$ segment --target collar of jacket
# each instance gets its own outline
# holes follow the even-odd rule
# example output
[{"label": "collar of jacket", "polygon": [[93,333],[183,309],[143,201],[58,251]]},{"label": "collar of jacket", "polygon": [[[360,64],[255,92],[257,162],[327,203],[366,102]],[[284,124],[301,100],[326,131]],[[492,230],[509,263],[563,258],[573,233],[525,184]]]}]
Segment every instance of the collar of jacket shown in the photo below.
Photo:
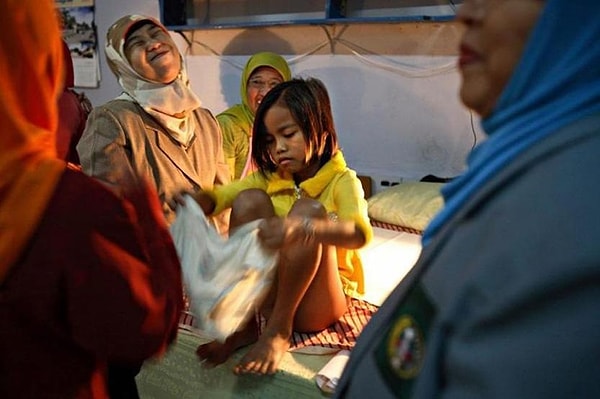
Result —
[{"label": "collar of jacket", "polygon": [[[300,183],[299,187],[312,198],[317,197],[328,185],[336,175],[343,172],[347,169],[347,165],[341,151],[338,151],[327,163],[320,168],[314,176]],[[286,190],[294,190],[295,186],[293,176],[287,173],[283,175],[276,172],[270,176],[267,188],[267,193],[271,195],[278,192]]]}]

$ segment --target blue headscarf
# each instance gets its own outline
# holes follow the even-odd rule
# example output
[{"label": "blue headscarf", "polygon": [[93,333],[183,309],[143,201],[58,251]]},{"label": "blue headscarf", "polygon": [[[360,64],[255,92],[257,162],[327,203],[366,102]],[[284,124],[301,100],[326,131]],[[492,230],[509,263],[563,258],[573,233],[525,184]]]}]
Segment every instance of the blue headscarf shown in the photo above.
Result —
[{"label": "blue headscarf", "polygon": [[490,116],[482,121],[482,126],[489,138],[472,152],[468,159],[468,167],[465,173],[444,187],[442,191],[445,201],[445,206],[429,225],[423,235],[423,245],[427,245],[444,224],[488,181],[502,170],[517,156],[566,125],[600,111],[600,0],[547,0],[543,10],[526,46],[522,57]]}]

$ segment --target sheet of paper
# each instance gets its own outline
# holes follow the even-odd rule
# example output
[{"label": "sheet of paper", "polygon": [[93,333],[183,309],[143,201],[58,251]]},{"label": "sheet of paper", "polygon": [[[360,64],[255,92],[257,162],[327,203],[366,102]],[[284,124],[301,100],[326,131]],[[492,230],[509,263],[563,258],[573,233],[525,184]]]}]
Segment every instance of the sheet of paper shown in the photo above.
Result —
[{"label": "sheet of paper", "polygon": [[98,56],[98,42],[95,29],[95,13],[94,0],[55,0],[58,14],[61,20],[63,32],[63,38],[69,48],[73,62],[75,87],[87,87],[89,88],[98,87],[100,79],[100,70]]},{"label": "sheet of paper", "polygon": [[341,350],[319,371],[315,377],[316,384],[324,393],[329,394],[333,393],[341,376],[345,366],[349,358],[350,354],[350,350]]}]

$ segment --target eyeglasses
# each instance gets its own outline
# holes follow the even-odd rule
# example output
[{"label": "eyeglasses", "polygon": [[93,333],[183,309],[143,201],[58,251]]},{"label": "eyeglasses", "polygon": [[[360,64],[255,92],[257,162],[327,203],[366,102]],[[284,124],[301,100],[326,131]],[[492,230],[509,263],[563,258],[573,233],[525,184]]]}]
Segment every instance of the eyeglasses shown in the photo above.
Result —
[{"label": "eyeglasses", "polygon": [[248,81],[248,85],[250,88],[259,90],[266,89],[270,90],[276,86],[280,83],[283,83],[279,80],[274,80],[266,81],[259,79],[252,79]]}]

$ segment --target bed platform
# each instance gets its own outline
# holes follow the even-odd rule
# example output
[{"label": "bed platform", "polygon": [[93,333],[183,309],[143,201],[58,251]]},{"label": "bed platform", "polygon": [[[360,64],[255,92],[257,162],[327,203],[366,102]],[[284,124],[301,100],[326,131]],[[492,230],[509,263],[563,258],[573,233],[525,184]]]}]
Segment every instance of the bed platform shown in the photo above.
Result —
[{"label": "bed platform", "polygon": [[296,398],[318,398],[322,396],[314,381],[314,376],[327,362],[332,355],[313,355],[286,353],[280,365],[281,370],[272,376],[260,377],[248,375],[238,376],[231,371],[244,352],[243,348],[224,364],[212,369],[203,368],[195,355],[195,350],[199,344],[206,342],[210,339],[183,329],[179,332],[177,340],[166,355],[159,362],[147,362],[137,378],[139,392],[141,399],[246,398],[266,399],[273,398],[281,398],[283,393],[287,399]]},{"label": "bed platform", "polygon": [[[362,298],[353,301],[353,314],[347,314],[337,327],[324,332],[319,336],[302,337],[296,334],[294,338],[295,346],[284,355],[278,372],[272,376],[236,376],[231,370],[244,354],[246,349],[240,350],[224,364],[212,369],[203,368],[195,354],[197,346],[211,339],[183,323],[176,341],[165,356],[159,360],[146,362],[137,379],[141,399],[201,398],[281,398],[284,394],[286,399],[303,398],[322,398],[327,396],[316,384],[315,377],[340,349],[351,349],[355,336],[361,332],[352,329],[353,319],[367,321],[415,263],[421,251],[421,232],[434,214],[441,207],[440,184],[414,182],[392,187],[369,198],[369,213],[374,229],[374,238],[370,244],[361,250],[364,264],[366,292]],[[332,339],[333,344],[328,344],[326,339]]]}]

